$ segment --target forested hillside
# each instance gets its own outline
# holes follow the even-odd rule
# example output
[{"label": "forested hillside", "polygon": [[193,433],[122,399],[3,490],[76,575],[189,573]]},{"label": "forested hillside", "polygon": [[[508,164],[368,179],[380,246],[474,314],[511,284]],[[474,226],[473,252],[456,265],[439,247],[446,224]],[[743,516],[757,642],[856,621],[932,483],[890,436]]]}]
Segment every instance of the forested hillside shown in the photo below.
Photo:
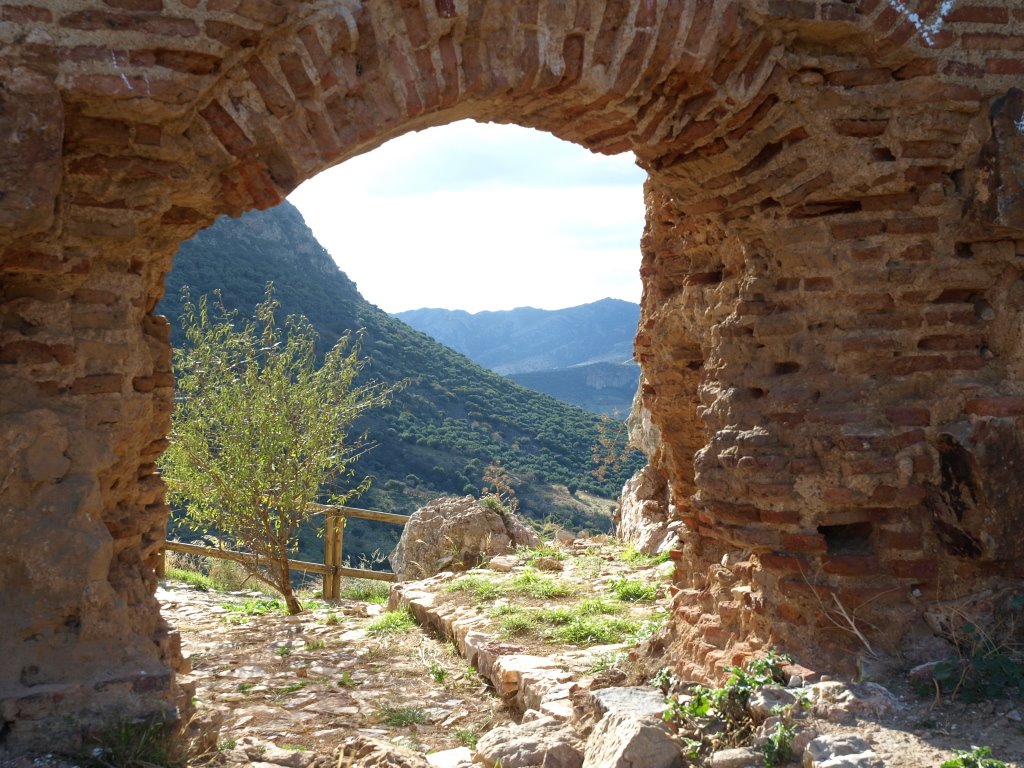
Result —
[{"label": "forested hillside", "polygon": [[[347,330],[364,329],[363,350],[369,359],[365,374],[389,382],[407,382],[390,407],[372,414],[359,427],[367,431],[375,445],[358,463],[356,472],[373,477],[373,487],[356,505],[408,514],[429,498],[443,494],[480,494],[483,472],[491,461],[500,461],[512,474],[526,514],[537,519],[550,518],[567,527],[608,528],[608,510],[626,478],[640,465],[638,455],[607,473],[602,481],[594,475],[593,454],[604,428],[598,417],[526,388],[483,368],[368,303],[315,239],[294,207],[286,202],[273,210],[249,213],[237,220],[223,219],[182,245],[167,283],[167,294],[157,311],[171,318],[174,344],[182,342],[178,326],[181,286],[190,285],[194,297],[220,289],[226,305],[248,313],[263,296],[266,282],[272,281],[284,314],[304,314],[317,326],[325,349]],[[346,534],[346,554],[390,544],[382,533],[363,528],[357,520]]]}]

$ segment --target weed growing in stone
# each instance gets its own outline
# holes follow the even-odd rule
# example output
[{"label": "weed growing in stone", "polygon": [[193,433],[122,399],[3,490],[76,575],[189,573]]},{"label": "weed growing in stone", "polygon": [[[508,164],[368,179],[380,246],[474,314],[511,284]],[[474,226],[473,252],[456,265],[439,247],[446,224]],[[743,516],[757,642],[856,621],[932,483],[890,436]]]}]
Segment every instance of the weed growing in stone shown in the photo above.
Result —
[{"label": "weed growing in stone", "polygon": [[669,561],[670,557],[668,551],[652,555],[639,551],[632,545],[627,545],[618,558],[622,561],[633,566],[640,567],[658,564]]},{"label": "weed growing in stone", "polygon": [[609,653],[601,654],[593,658],[587,672],[592,675],[602,674],[610,671],[616,668],[626,657],[625,653],[619,652],[617,653]]},{"label": "weed growing in stone", "polygon": [[376,711],[376,717],[384,724],[391,727],[405,727],[411,725],[419,725],[424,724],[428,721],[426,715],[421,709],[413,707],[402,707],[398,708],[387,705],[381,705]]},{"label": "weed growing in stone", "polygon": [[326,643],[322,640],[313,640],[305,642],[304,649],[307,651],[311,651],[325,648]]},{"label": "weed growing in stone", "polygon": [[772,768],[789,762],[794,756],[792,745],[795,734],[795,727],[780,720],[769,734],[765,743],[762,747],[762,754],[765,767]]},{"label": "weed growing in stone", "polygon": [[[784,683],[783,665],[791,662],[790,657],[770,651],[765,657],[750,661],[746,668],[732,667],[728,678],[721,688],[709,688],[699,685],[691,686],[686,694],[671,694],[667,696],[664,719],[678,731],[681,737],[698,737],[702,744],[696,751],[702,754],[711,750],[711,745],[703,740],[702,724],[710,720],[720,721],[723,732],[719,739],[722,744],[735,745],[747,742],[754,731],[755,723],[748,709],[751,695],[760,688]],[[782,729],[776,728],[764,749],[765,764],[768,768],[786,761],[786,750],[790,749],[794,733],[785,719],[786,713],[782,713]]]},{"label": "weed growing in stone", "polygon": [[457,727],[453,729],[452,734],[461,745],[469,748],[475,751],[480,734],[476,728],[463,728]]},{"label": "weed growing in stone", "polygon": [[1007,768],[1006,762],[991,757],[991,748],[974,746],[969,750],[958,750],[954,758],[945,761],[941,764],[941,768]]},{"label": "weed growing in stone", "polygon": [[367,626],[367,634],[380,638],[403,633],[408,631],[416,626],[415,619],[407,609],[392,611],[387,611]]},{"label": "weed growing in stone", "polygon": [[237,689],[239,692],[244,694],[249,692],[257,684],[249,682],[243,682],[238,685]]},{"label": "weed growing in stone", "polygon": [[634,579],[624,578],[613,579],[609,583],[609,588],[618,600],[626,602],[652,602],[656,599],[657,590],[656,586]]},{"label": "weed growing in stone", "polygon": [[359,681],[355,680],[347,670],[341,672],[336,684],[340,687],[353,688],[360,685]]},{"label": "weed growing in stone", "polygon": [[281,657],[282,659],[288,656],[292,653],[292,648],[289,646],[281,646],[275,649],[275,654]]},{"label": "weed growing in stone", "polygon": [[139,722],[135,721],[120,721],[90,735],[87,740],[90,746],[85,754],[79,758],[85,765],[100,768],[177,768],[184,763],[174,754],[167,725],[158,721]]}]

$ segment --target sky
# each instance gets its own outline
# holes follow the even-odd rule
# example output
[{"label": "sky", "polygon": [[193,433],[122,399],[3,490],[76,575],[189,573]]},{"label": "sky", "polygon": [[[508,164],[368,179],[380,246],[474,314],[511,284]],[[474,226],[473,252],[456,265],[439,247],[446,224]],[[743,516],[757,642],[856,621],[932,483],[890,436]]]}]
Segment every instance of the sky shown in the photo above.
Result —
[{"label": "sky", "polygon": [[609,158],[528,128],[465,121],[405,135],[320,174],[298,187],[288,198],[300,210],[308,226],[368,301],[391,313],[425,307],[482,311],[528,306],[555,310],[609,297],[640,301],[639,244],[644,225],[643,174],[630,152]]}]

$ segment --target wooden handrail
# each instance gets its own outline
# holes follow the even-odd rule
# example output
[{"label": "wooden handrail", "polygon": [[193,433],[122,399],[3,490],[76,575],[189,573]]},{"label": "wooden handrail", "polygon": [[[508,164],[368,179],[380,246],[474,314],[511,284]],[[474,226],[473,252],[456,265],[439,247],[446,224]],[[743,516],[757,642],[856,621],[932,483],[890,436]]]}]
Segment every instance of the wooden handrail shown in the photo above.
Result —
[{"label": "wooden handrail", "polygon": [[[351,568],[342,565],[342,555],[344,522],[348,517],[405,526],[409,516],[351,507],[315,504],[316,514],[325,514],[324,564],[289,559],[289,570],[319,573],[323,576],[323,599],[337,599],[340,595],[340,581],[342,576],[392,582],[397,581],[394,573],[361,568]],[[157,576],[164,576],[164,554],[166,550],[235,561],[258,566],[266,562],[254,554],[166,540],[161,549]]]}]

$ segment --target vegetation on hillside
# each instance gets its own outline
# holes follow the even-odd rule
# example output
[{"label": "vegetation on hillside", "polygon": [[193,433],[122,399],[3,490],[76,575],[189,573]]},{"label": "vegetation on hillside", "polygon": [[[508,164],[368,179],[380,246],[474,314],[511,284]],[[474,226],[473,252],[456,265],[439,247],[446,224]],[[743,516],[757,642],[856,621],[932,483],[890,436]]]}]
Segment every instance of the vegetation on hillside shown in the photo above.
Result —
[{"label": "vegetation on hillside", "polygon": [[[184,342],[179,324],[181,285],[191,285],[196,295],[220,288],[225,305],[247,314],[261,300],[266,282],[272,281],[284,314],[304,314],[320,334],[320,354],[347,332],[363,329],[363,350],[368,359],[362,375],[388,383],[408,382],[389,408],[370,413],[353,425],[355,432],[367,431],[375,445],[360,461],[360,471],[372,477],[371,489],[354,505],[409,515],[428,499],[443,494],[480,494],[484,472],[492,461],[500,461],[513,478],[522,501],[522,512],[535,519],[552,519],[566,528],[609,529],[608,505],[581,504],[582,494],[563,503],[531,504],[538,494],[522,493],[522,487],[563,486],[609,500],[616,496],[627,478],[642,464],[637,454],[600,478],[594,474],[593,448],[599,441],[600,420],[596,416],[522,387],[475,364],[366,302],[308,230],[297,210],[286,203],[273,210],[246,214],[238,220],[223,219],[182,245],[167,281],[167,293],[157,311],[172,319],[172,342],[178,347]],[[378,549],[389,551],[399,535],[396,527],[353,520],[345,530],[346,553],[354,559]],[[302,550],[318,551],[313,533],[303,533]]]}]

